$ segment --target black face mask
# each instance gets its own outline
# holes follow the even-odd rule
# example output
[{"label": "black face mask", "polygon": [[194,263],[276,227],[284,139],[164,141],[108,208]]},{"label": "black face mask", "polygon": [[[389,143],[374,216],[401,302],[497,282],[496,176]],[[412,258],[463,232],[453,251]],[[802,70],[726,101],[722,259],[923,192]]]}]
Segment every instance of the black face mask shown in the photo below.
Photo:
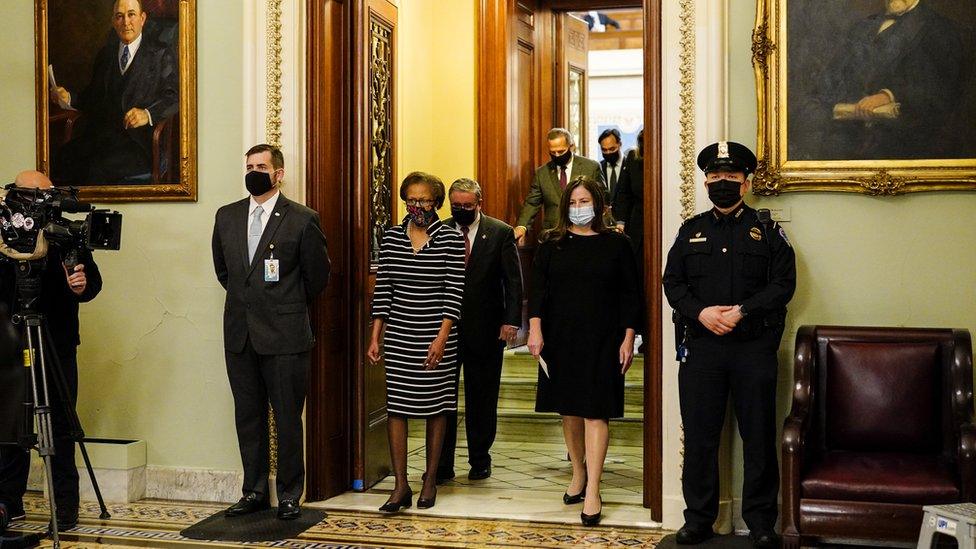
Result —
[{"label": "black face mask", "polygon": [[555,155],[550,152],[550,156],[555,164],[558,166],[566,166],[571,159],[573,154],[571,150],[567,150],[566,152],[561,155]]},{"label": "black face mask", "polygon": [[603,153],[603,157],[606,162],[611,165],[615,165],[619,160],[620,156],[620,152],[619,150],[612,153]]},{"label": "black face mask", "polygon": [[245,175],[245,185],[249,193],[254,196],[259,196],[265,194],[273,188],[273,182],[269,173],[258,171],[251,171]]},{"label": "black face mask", "polygon": [[739,202],[741,198],[740,191],[741,183],[737,181],[723,179],[708,183],[708,195],[711,202],[716,206],[723,209],[731,207]]},{"label": "black face mask", "polygon": [[474,221],[477,213],[476,209],[469,210],[452,206],[451,211],[453,218],[458,225],[467,226],[471,225]]}]

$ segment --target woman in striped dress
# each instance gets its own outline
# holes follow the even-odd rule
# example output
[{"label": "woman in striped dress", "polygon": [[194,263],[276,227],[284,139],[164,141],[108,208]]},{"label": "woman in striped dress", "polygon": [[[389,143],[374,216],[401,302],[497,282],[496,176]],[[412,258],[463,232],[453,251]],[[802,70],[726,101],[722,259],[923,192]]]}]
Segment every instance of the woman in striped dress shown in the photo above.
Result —
[{"label": "woman in striped dress", "polygon": [[374,363],[379,362],[381,336],[386,377],[389,446],[396,481],[393,493],[380,510],[393,513],[411,505],[412,494],[407,477],[407,418],[426,418],[426,450],[427,472],[417,504],[419,508],[433,507],[436,497],[436,472],[446,429],[447,412],[457,411],[457,323],[460,313],[464,280],[465,245],[461,233],[437,220],[437,209],[442,206],[445,196],[444,184],[435,176],[413,171],[401,183],[400,196],[407,205],[408,214],[401,225],[391,227],[384,235],[381,245],[372,314],[373,320],[371,342],[367,354]]}]

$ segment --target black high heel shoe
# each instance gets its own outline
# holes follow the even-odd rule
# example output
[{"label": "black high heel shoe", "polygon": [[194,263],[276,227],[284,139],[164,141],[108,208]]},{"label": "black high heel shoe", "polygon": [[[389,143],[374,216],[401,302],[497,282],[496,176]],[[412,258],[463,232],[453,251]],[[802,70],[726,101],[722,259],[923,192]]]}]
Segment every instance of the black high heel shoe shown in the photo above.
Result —
[{"label": "black high heel shoe", "polygon": [[584,476],[584,484],[583,488],[581,492],[575,495],[570,495],[567,491],[563,496],[563,501],[565,505],[571,505],[580,503],[584,501],[587,481],[586,477]]},{"label": "black high heel shoe", "polygon": [[435,488],[434,495],[430,498],[418,498],[417,505],[418,509],[428,509],[434,507],[436,500],[437,493]]},{"label": "black high heel shoe", "polygon": [[599,525],[602,513],[602,497],[601,499],[601,509],[596,513],[591,515],[581,512],[580,516],[582,525],[587,527]]},{"label": "black high heel shoe", "polygon": [[[390,513],[395,513],[404,508],[410,508],[412,504],[412,499],[413,493],[409,489],[404,496],[400,500],[396,501],[391,500],[387,502],[379,508],[379,512]],[[418,500],[418,507],[420,502]]]},{"label": "black high heel shoe", "polygon": [[566,505],[571,505],[580,503],[584,500],[585,496],[585,488],[579,494],[573,495],[568,494],[568,492],[563,494],[563,503]]}]

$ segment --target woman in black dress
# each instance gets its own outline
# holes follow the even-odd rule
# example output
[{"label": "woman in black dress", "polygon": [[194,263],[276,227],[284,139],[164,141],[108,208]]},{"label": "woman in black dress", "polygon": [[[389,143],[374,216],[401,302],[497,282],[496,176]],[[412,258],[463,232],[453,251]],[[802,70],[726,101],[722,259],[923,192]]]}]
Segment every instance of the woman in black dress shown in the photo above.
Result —
[{"label": "woman in black dress", "polygon": [[[426,419],[427,474],[417,504],[419,508],[433,507],[436,499],[436,473],[447,424],[446,413],[457,411],[457,326],[463,294],[465,246],[461,232],[438,221],[436,211],[443,203],[445,196],[444,184],[436,176],[414,171],[401,183],[400,194],[409,211],[402,224],[386,230],[381,245],[372,312],[372,336],[367,355],[376,364],[383,358],[386,379],[389,445],[396,483],[388,502],[379,509],[384,512],[396,512],[411,505],[412,494],[407,477],[407,418]],[[383,339],[382,356],[379,348]]]},{"label": "woman in black dress", "polygon": [[605,199],[602,187],[591,179],[579,176],[568,185],[562,196],[557,227],[546,233],[535,255],[529,307],[530,327],[528,346],[532,354],[546,363],[549,375],[540,367],[537,393],[536,412],[558,412],[562,417],[564,435],[573,467],[573,478],[563,499],[566,504],[583,503],[581,518],[584,525],[598,524],[601,514],[600,481],[609,441],[609,419],[622,417],[624,409],[624,375],[632,362],[635,333],[641,308],[634,255],[627,237],[603,225]]}]

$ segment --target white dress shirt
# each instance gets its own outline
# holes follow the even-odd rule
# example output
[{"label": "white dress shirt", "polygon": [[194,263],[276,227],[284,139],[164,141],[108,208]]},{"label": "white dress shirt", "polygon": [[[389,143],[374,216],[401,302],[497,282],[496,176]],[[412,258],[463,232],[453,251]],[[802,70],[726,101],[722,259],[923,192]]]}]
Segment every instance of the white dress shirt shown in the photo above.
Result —
[{"label": "white dress shirt", "polygon": [[[470,242],[470,253],[472,253],[476,243],[476,237],[480,222],[481,215],[480,212],[476,212],[475,220],[468,226],[469,231],[468,234],[468,238]],[[458,223],[458,230],[460,230],[461,225]]]}]

